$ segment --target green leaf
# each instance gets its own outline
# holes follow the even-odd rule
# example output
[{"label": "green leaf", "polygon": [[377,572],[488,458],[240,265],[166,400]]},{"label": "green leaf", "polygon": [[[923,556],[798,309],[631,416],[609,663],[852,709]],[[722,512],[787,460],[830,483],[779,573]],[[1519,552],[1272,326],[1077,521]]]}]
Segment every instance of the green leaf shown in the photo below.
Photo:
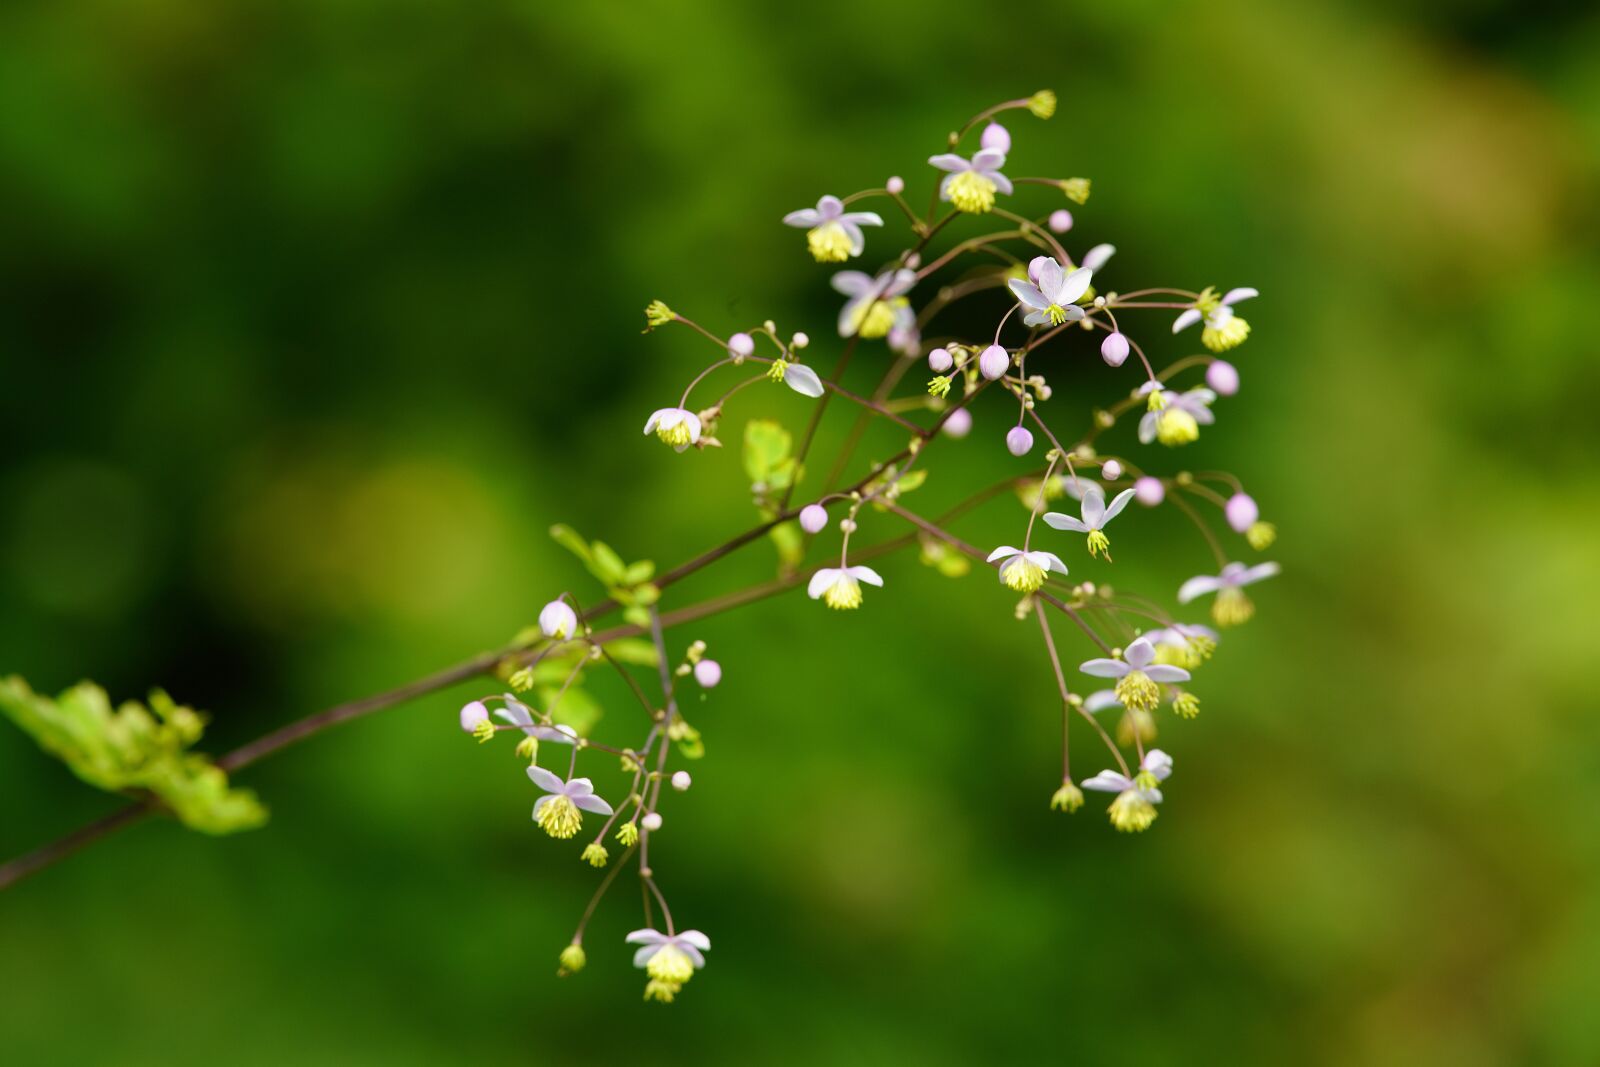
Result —
[{"label": "green leaf", "polygon": [[655,566],[653,562],[648,560],[642,560],[627,565],[623,577],[623,583],[630,586],[649,581],[655,573]]},{"label": "green leaf", "polygon": [[772,420],[751,420],[745,426],[743,458],[746,473],[752,482],[773,486],[774,475],[787,463],[787,474],[792,474],[793,463],[790,457],[793,436],[779,423]]},{"label": "green leaf", "polygon": [[557,699],[559,687],[548,687],[538,691],[541,707],[545,708],[555,723],[571,727],[580,736],[587,737],[601,718],[603,711],[597,702],[584,690],[574,685]]},{"label": "green leaf", "polygon": [[780,562],[786,569],[796,567],[804,558],[804,535],[795,521],[788,521],[775,526],[768,532],[777,550]]},{"label": "green leaf", "polygon": [[575,530],[564,524],[555,524],[550,529],[550,536],[560,545],[566,548],[575,555],[587,565],[591,562],[592,556],[589,546]]},{"label": "green leaf", "polygon": [[0,681],[0,709],[43,748],[64,762],[81,780],[109,792],[144,791],[153,795],[185,825],[205,833],[222,834],[259,827],[267,820],[267,812],[250,790],[230,789],[226,774],[207,757],[187,750],[202,737],[206,717],[190,708],[179,705],[159,689],[151,694],[148,707],[131,701],[113,710],[105,690],[89,682],[81,683],[53,699],[34,693],[22,678],[14,676]]},{"label": "green leaf", "polygon": [[653,642],[640,638],[621,638],[604,644],[605,651],[619,663],[656,668],[658,664],[658,656]]}]

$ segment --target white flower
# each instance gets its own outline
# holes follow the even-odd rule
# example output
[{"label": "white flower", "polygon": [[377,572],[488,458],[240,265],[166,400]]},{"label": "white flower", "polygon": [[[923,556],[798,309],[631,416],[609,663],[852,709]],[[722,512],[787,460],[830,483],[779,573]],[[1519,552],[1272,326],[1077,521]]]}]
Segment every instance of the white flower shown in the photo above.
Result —
[{"label": "white flower", "polygon": [[914,328],[916,318],[905,295],[916,282],[916,273],[907,268],[884,272],[875,278],[859,271],[840,271],[832,276],[831,285],[838,292],[850,298],[841,310],[838,319],[838,331],[841,337],[860,336],[865,339],[884,338],[893,330]]},{"label": "white flower", "polygon": [[770,379],[781,382],[799,394],[813,398],[823,396],[824,385],[815,371],[809,367],[780,358],[773,361],[767,375]]},{"label": "white flower", "polygon": [[1087,534],[1088,549],[1091,556],[1103,553],[1109,562],[1109,539],[1103,532],[1103,526],[1122,511],[1135,494],[1132,488],[1121,491],[1107,507],[1103,491],[1097,485],[1083,492],[1081,506],[1081,519],[1057,512],[1046,513],[1043,517],[1046,524],[1056,529]]},{"label": "white flower", "polygon": [[655,433],[663,441],[680,453],[699,441],[701,434],[701,421],[697,415],[683,408],[663,408],[652,413],[644,428],[644,434]]},{"label": "white flower", "polygon": [[646,998],[669,1003],[696,970],[705,967],[704,952],[710,949],[709,938],[698,930],[685,930],[670,936],[652,928],[631,931],[625,939],[627,943],[642,945],[634,954],[634,966],[645,969],[650,979],[645,992]]},{"label": "white flower", "polygon": [[1170,683],[1188,681],[1191,676],[1187,670],[1173,665],[1155,663],[1155,650],[1147,638],[1141,637],[1132,642],[1124,652],[1124,659],[1099,658],[1088,660],[1080,665],[1080,671],[1091,676],[1119,679],[1114,690],[1118,700],[1131,711],[1151,711],[1158,705],[1160,694],[1158,683]]},{"label": "white flower", "polygon": [[1009,588],[1022,593],[1033,593],[1044,585],[1048,572],[1053,571],[1065,576],[1068,572],[1067,566],[1053,553],[1038,551],[1025,551],[1006,544],[995,549],[986,560],[991,563],[1004,559],[999,566],[999,580]]},{"label": "white flower", "polygon": [[1084,256],[1080,266],[1091,271],[1097,272],[1101,270],[1106,262],[1115,254],[1116,250],[1115,246],[1108,243],[1102,243],[1091,248]]},{"label": "white flower", "polygon": [[564,601],[558,599],[545,605],[539,616],[539,624],[541,631],[545,636],[562,640],[575,635],[578,625],[578,620],[574,609]]},{"label": "white flower", "polygon": [[1190,443],[1198,438],[1200,426],[1215,423],[1215,417],[1208,406],[1216,399],[1216,394],[1208,388],[1197,387],[1180,394],[1163,389],[1156,383],[1147,382],[1139,392],[1151,398],[1150,407],[1142,417],[1138,426],[1138,437],[1141,443],[1148,444],[1157,439],[1164,445],[1175,446]]},{"label": "white flower", "polygon": [[1144,757],[1138,774],[1133,779],[1112,770],[1106,770],[1081,783],[1084,789],[1118,793],[1109,810],[1110,820],[1119,831],[1136,832],[1149,828],[1157,816],[1155,805],[1162,802],[1163,796],[1157,784],[1167,779],[1171,773],[1173,762],[1170,756],[1160,749],[1151,749]]},{"label": "white flower", "polygon": [[940,199],[950,202],[960,211],[968,213],[986,213],[992,209],[996,192],[1010,195],[1013,191],[1012,183],[999,170],[1005,163],[1005,153],[995,148],[983,148],[969,160],[953,153],[941,154],[930,158],[929,163],[938,169],[948,172],[942,181],[939,190]]},{"label": "white flower", "polygon": [[493,712],[497,718],[520,729],[526,735],[540,741],[564,744],[575,744],[579,737],[572,727],[562,724],[548,726],[537,724],[527,706],[510,693],[503,696],[503,707]]},{"label": "white flower", "polygon": [[822,598],[829,607],[838,610],[847,610],[859,607],[862,601],[860,581],[882,588],[884,583],[880,575],[868,566],[850,566],[841,568],[821,568],[814,573],[808,586],[808,596],[814,600]]},{"label": "white flower", "polygon": [[537,801],[533,809],[533,817],[550,836],[560,839],[568,839],[575,835],[582,825],[579,809],[609,816],[613,813],[612,807],[594,793],[591,781],[587,778],[576,778],[566,782],[549,770],[531,765],[526,771],[534,784],[548,794]]},{"label": "white flower", "polygon": [[808,229],[807,240],[809,250],[818,262],[843,262],[851,257],[860,255],[864,246],[864,236],[860,226],[883,226],[883,219],[875,212],[845,212],[843,202],[837,197],[825,194],[813,209],[801,209],[785,215],[782,221],[786,225]]},{"label": "white flower", "polygon": [[1249,324],[1243,319],[1235,315],[1232,305],[1243,300],[1259,296],[1258,289],[1247,287],[1233,288],[1219,299],[1209,286],[1192,307],[1182,312],[1174,322],[1172,330],[1175,334],[1203,319],[1202,343],[1213,352],[1227,351],[1243,342],[1249,334]]},{"label": "white flower", "polygon": [[1212,611],[1213,619],[1221,626],[1237,625],[1249,620],[1254,615],[1254,605],[1241,587],[1272,577],[1280,572],[1279,564],[1269,562],[1250,567],[1238,562],[1229,562],[1217,576],[1198,576],[1185,581],[1178,593],[1178,603],[1186,604],[1198,597],[1213,592],[1217,594]]},{"label": "white flower", "polygon": [[1019,301],[1031,310],[1024,316],[1024,323],[1031,326],[1054,325],[1083,318],[1085,312],[1076,303],[1090,287],[1093,271],[1084,266],[1067,273],[1053,257],[1040,256],[1031,260],[1028,269],[1028,280],[1010,279],[1007,284]]}]

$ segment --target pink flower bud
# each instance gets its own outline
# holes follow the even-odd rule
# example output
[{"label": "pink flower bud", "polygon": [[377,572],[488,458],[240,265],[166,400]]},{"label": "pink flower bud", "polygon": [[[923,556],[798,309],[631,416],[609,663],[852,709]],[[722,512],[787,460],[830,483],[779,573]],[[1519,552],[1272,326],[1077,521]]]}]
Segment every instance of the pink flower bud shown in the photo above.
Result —
[{"label": "pink flower bud", "polygon": [[680,769],[671,776],[671,784],[674,789],[681,792],[689,789],[692,783],[691,777],[689,773]]},{"label": "pink flower bud", "polygon": [[965,408],[961,408],[952,412],[943,424],[943,432],[956,439],[964,438],[971,430],[973,421],[971,413]]},{"label": "pink flower bud", "polygon": [[1006,435],[1005,441],[1008,451],[1013,455],[1019,457],[1026,455],[1032,449],[1034,442],[1033,434],[1025,427],[1019,425],[1012,428]]},{"label": "pink flower bud", "polygon": [[481,724],[489,719],[489,714],[485,705],[479,701],[473,701],[462,707],[459,714],[459,720],[461,728],[464,732],[471,733]]},{"label": "pink flower bud", "polygon": [[799,515],[799,524],[804,531],[809,534],[817,534],[827,525],[828,517],[827,511],[822,505],[814,503],[803,507]]},{"label": "pink flower bud", "polygon": [[953,358],[947,350],[941,347],[931,351],[928,356],[929,367],[936,373],[942,374],[950,369],[953,364]]},{"label": "pink flower bud", "polygon": [[1121,463],[1113,459],[1105,461],[1102,466],[1101,473],[1103,478],[1107,480],[1114,481],[1121,477],[1123,473],[1123,469]]},{"label": "pink flower bud", "polygon": [[704,688],[713,688],[720,682],[722,675],[722,669],[715,660],[703,659],[695,665],[693,672],[697,682]]},{"label": "pink flower bud", "polygon": [[1161,481],[1157,478],[1150,476],[1139,477],[1135,483],[1135,498],[1141,504],[1147,507],[1154,507],[1158,505],[1164,500],[1165,490]]},{"label": "pink flower bud", "polygon": [[1244,533],[1259,519],[1259,509],[1252,497],[1240,491],[1228,499],[1224,507],[1225,516],[1230,526],[1235,532]]},{"label": "pink flower bud", "polygon": [[663,821],[661,815],[657,812],[650,812],[644,816],[640,821],[640,825],[644,830],[652,832],[656,831],[660,829]]},{"label": "pink flower bud", "polygon": [[1004,375],[1011,363],[1011,356],[1004,348],[998,345],[991,345],[982,352],[979,359],[979,368],[981,373],[986,379],[993,380],[998,379]]},{"label": "pink flower bud", "polygon": [[1231,396],[1237,393],[1240,383],[1238,371],[1232,364],[1221,360],[1216,360],[1209,365],[1206,372],[1206,382],[1218,395]]},{"label": "pink flower bud", "polygon": [[891,176],[886,183],[886,189],[890,194],[897,195],[901,194],[904,190],[905,184],[902,178],[898,176]]},{"label": "pink flower bud", "polygon": [[733,334],[729,339],[728,349],[731,354],[741,357],[747,357],[753,353],[755,347],[753,339],[748,333],[741,332]]},{"label": "pink flower bud", "polygon": [[1127,338],[1118,331],[1114,331],[1105,337],[1101,345],[1101,354],[1106,364],[1112,367],[1118,367],[1122,365],[1129,355],[1129,344]]},{"label": "pink flower bud", "polygon": [[997,150],[1003,153],[1009,153],[1011,148],[1011,138],[1007,129],[998,123],[990,122],[982,132],[980,140],[981,148]]},{"label": "pink flower bud", "polygon": [[1055,233],[1065,233],[1072,229],[1073,223],[1072,213],[1065,209],[1059,209],[1052,212],[1048,220],[1048,226]]}]

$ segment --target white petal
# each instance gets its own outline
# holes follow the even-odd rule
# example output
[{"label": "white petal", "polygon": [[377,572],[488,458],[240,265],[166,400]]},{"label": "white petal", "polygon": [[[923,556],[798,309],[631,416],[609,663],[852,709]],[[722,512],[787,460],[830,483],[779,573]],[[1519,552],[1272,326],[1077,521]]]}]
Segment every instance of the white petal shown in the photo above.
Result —
[{"label": "white petal", "polygon": [[1021,303],[1030,308],[1041,310],[1049,307],[1049,302],[1037,286],[1028,281],[1021,279],[1010,279],[1007,284],[1013,294]]},{"label": "white petal", "polygon": [[1005,175],[996,170],[986,170],[983,175],[995,184],[997,192],[1006,195],[1010,195],[1015,191],[1012,183]]},{"label": "white petal", "polygon": [[874,212],[864,212],[850,212],[841,215],[838,221],[859,226],[866,225],[882,227],[883,223],[881,216]]},{"label": "white petal", "polygon": [[997,148],[982,149],[973,156],[970,165],[972,169],[982,171],[992,171],[997,170],[1004,166],[1006,154]]},{"label": "white petal", "polygon": [[1097,529],[1101,526],[1105,510],[1105,502],[1103,492],[1098,486],[1091,491],[1086,491],[1081,502],[1081,512],[1084,524],[1091,529]]},{"label": "white petal", "polygon": [[786,225],[797,227],[812,228],[820,224],[823,220],[816,210],[808,208],[794,211],[786,214],[781,221]]},{"label": "white petal", "polygon": [[527,770],[528,775],[535,785],[549,793],[559,793],[563,792],[565,784],[561,778],[549,770],[536,766],[530,766]]},{"label": "white petal", "polygon": [[952,153],[947,153],[934,156],[928,159],[929,164],[940,170],[955,173],[966,171],[972,169],[972,165],[967,159]]},{"label": "white petal", "polygon": [[852,270],[838,271],[830,278],[830,285],[835,291],[847,296],[857,296],[870,292],[874,284],[873,279],[864,272]]},{"label": "white petal", "polygon": [[1004,545],[997,548],[991,552],[986,561],[992,563],[1001,558],[1018,555],[1020,550],[1008,545]]},{"label": "white petal", "polygon": [[1118,515],[1126,506],[1135,494],[1135,489],[1129,488],[1121,492],[1114,498],[1106,509],[1101,521],[1102,526]]},{"label": "white petal", "polygon": [[1086,533],[1090,530],[1079,518],[1061,513],[1049,512],[1042,516],[1044,522],[1055,529],[1081,533]]},{"label": "white petal", "polygon": [[1125,776],[1113,771],[1106,770],[1082,782],[1082,788],[1098,791],[1113,792],[1123,792],[1133,787],[1133,782]]},{"label": "white petal", "polygon": [[700,931],[691,929],[679,933],[676,939],[704,951],[710,951],[711,945],[708,937]]},{"label": "white petal", "polygon": [[843,572],[836,568],[821,568],[813,574],[808,585],[808,596],[813,600],[817,599],[839,579]]},{"label": "white petal", "polygon": [[815,371],[805,365],[792,365],[785,369],[784,383],[796,392],[812,398],[823,396],[824,387]]},{"label": "white petal", "polygon": [[1102,243],[1089,250],[1082,259],[1081,266],[1092,271],[1099,271],[1102,267],[1112,256],[1116,251],[1115,246],[1107,243]]},{"label": "white petal", "polygon": [[817,206],[817,213],[822,219],[837,220],[843,213],[843,203],[838,197],[831,195],[824,195],[819,200]]},{"label": "white petal", "polygon": [[1132,668],[1122,661],[1105,658],[1095,658],[1080,664],[1080,672],[1096,677],[1120,678],[1129,673]]},{"label": "white petal", "polygon": [[882,577],[872,568],[862,565],[857,565],[846,568],[845,573],[859,581],[879,587],[884,585]]},{"label": "white petal", "polygon": [[1276,575],[1280,573],[1281,567],[1275,562],[1267,562],[1252,567],[1245,571],[1238,579],[1235,584],[1240,586],[1254,583]]},{"label": "white petal", "polygon": [[666,935],[652,928],[646,928],[633,931],[625,936],[625,943],[632,943],[652,945],[664,944],[668,939]]},{"label": "white petal", "polygon": [[641,948],[635,952],[633,963],[636,968],[642,968],[646,967],[650,959],[661,950],[663,946],[659,944],[652,944]]},{"label": "white petal", "polygon": [[1187,328],[1201,319],[1201,312],[1197,309],[1191,308],[1182,312],[1173,323],[1172,332],[1175,334]]},{"label": "white petal", "polygon": [[1092,279],[1093,271],[1085,267],[1080,267],[1067,275],[1063,281],[1056,301],[1064,306],[1080,299],[1090,286]]},{"label": "white petal", "polygon": [[1228,306],[1244,300],[1256,297],[1260,294],[1257,289],[1250,287],[1240,287],[1229,290],[1220,301],[1221,306]]},{"label": "white petal", "polygon": [[1028,560],[1048,571],[1053,571],[1064,575],[1068,573],[1067,567],[1061,559],[1053,553],[1040,551],[1027,552]]},{"label": "white petal", "polygon": [[574,804],[581,809],[607,816],[613,814],[613,807],[597,795],[588,794],[583,796],[576,796],[571,798]]},{"label": "white petal", "polygon": [[1089,695],[1084,701],[1084,707],[1087,712],[1094,713],[1109,707],[1116,706],[1120,707],[1121,703],[1116,696],[1114,690],[1107,689],[1097,691]]},{"label": "white petal", "polygon": [[1146,637],[1140,637],[1128,645],[1124,653],[1124,659],[1130,668],[1141,670],[1151,663],[1154,658],[1154,648]]},{"label": "white petal", "polygon": [[1060,303],[1057,294],[1063,284],[1063,269],[1060,263],[1051,256],[1038,256],[1031,259],[1028,268],[1028,277],[1046,298],[1045,308],[1051,303]]},{"label": "white petal", "polygon": [[1164,683],[1188,682],[1191,676],[1188,670],[1176,666],[1161,664],[1154,664],[1143,668],[1145,674],[1153,681]]},{"label": "white petal", "polygon": [[1181,586],[1177,595],[1178,603],[1186,604],[1200,596],[1217,591],[1225,584],[1222,579],[1210,576],[1200,576],[1189,579]]},{"label": "white petal", "polygon": [[1138,427],[1138,439],[1143,444],[1149,444],[1154,440],[1157,434],[1159,425],[1159,412],[1148,411],[1141,417]]},{"label": "white petal", "polygon": [[1170,776],[1173,765],[1172,757],[1160,749],[1151,749],[1146,754],[1141,765],[1143,770],[1148,771],[1159,781],[1163,781]]}]

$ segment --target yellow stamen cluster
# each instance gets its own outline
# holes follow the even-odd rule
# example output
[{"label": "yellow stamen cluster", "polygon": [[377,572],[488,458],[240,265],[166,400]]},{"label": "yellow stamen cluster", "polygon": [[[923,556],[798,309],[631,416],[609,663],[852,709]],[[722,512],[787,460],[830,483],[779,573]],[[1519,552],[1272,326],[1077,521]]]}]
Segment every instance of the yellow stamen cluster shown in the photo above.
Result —
[{"label": "yellow stamen cluster", "polygon": [[851,240],[841,225],[834,220],[822,224],[808,231],[807,236],[808,249],[817,262],[844,262],[849,258],[851,251]]},{"label": "yellow stamen cluster", "polygon": [[1212,352],[1219,353],[1235,348],[1247,338],[1250,332],[1250,326],[1246,320],[1236,315],[1231,315],[1215,326],[1209,316],[1202,331],[1201,340],[1204,346]]},{"label": "yellow stamen cluster", "polygon": [[829,608],[837,610],[849,610],[858,608],[863,601],[859,583],[856,579],[847,575],[841,575],[824,591],[823,600]]},{"label": "yellow stamen cluster", "polygon": [[1090,196],[1091,188],[1091,183],[1089,179],[1078,177],[1074,177],[1060,182],[1060,187],[1067,198],[1077,204],[1082,205],[1086,203]]},{"label": "yellow stamen cluster", "polygon": [[1130,790],[1119,794],[1109,807],[1110,821],[1117,830],[1123,832],[1140,832],[1146,830],[1156,819],[1157,811],[1154,805],[1137,790]]},{"label": "yellow stamen cluster", "polygon": [[768,370],[766,376],[769,380],[780,383],[784,381],[789,363],[781,357],[773,361]]},{"label": "yellow stamen cluster", "polygon": [[665,944],[646,963],[646,972],[651,978],[680,985],[686,982],[693,976],[694,970],[693,963],[686,954],[671,944]]},{"label": "yellow stamen cluster", "polygon": [[863,312],[857,332],[862,339],[876,339],[885,337],[894,326],[895,312],[900,307],[910,306],[906,298],[895,298],[891,300],[875,300]]},{"label": "yellow stamen cluster", "polygon": [[491,740],[495,737],[497,731],[495,725],[490,721],[486,719],[476,724],[473,731],[473,736],[481,743],[485,743]]},{"label": "yellow stamen cluster", "polygon": [[681,984],[660,981],[652,978],[645,987],[644,1000],[654,1000],[661,1003],[672,1003],[676,995],[681,990]]},{"label": "yellow stamen cluster", "polygon": [[1159,705],[1160,687],[1141,670],[1132,670],[1117,681],[1114,691],[1119,701],[1130,711],[1151,711]]},{"label": "yellow stamen cluster", "polygon": [[645,309],[647,320],[647,332],[651,329],[674,321],[678,316],[666,305],[662,301],[654,300]]},{"label": "yellow stamen cluster", "polygon": [[637,844],[639,837],[637,822],[629,821],[622,824],[615,835],[616,840],[625,848],[630,848]]},{"label": "yellow stamen cluster", "polygon": [[941,398],[947,396],[950,391],[952,380],[950,376],[939,375],[930,380],[928,384],[928,391],[930,395]]},{"label": "yellow stamen cluster", "polygon": [[1061,325],[1067,320],[1067,314],[1064,308],[1057,304],[1052,303],[1045,311],[1050,325]]},{"label": "yellow stamen cluster", "polygon": [[1193,719],[1199,714],[1200,706],[1199,698],[1186,691],[1179,694],[1173,701],[1173,710],[1181,717],[1187,719]]},{"label": "yellow stamen cluster", "polygon": [[1002,565],[1000,575],[1003,582],[1008,588],[1021,593],[1032,593],[1042,588],[1046,579],[1046,570],[1031,561],[1025,555],[1016,555]]},{"label": "yellow stamen cluster", "polygon": [[535,671],[529,667],[519,668],[508,677],[508,683],[515,692],[519,693],[526,692],[534,686],[536,679]]},{"label": "yellow stamen cluster", "polygon": [[1147,401],[1147,410],[1151,412],[1159,412],[1165,409],[1168,405],[1168,401],[1166,395],[1165,390],[1159,388],[1155,388],[1148,394]]},{"label": "yellow stamen cluster", "polygon": [[659,439],[673,447],[687,446],[692,440],[692,432],[688,419],[683,419],[668,426],[665,422],[658,423],[656,433]]},{"label": "yellow stamen cluster", "polygon": [[1053,795],[1050,802],[1051,809],[1068,813],[1074,812],[1080,809],[1085,801],[1082,791],[1072,781],[1064,781],[1061,787]]},{"label": "yellow stamen cluster", "polygon": [[580,944],[572,943],[562,950],[559,957],[558,977],[562,977],[579,972],[586,966],[586,953]]},{"label": "yellow stamen cluster", "polygon": [[1109,553],[1109,538],[1102,530],[1091,530],[1087,536],[1087,546],[1089,554],[1093,557],[1102,554],[1107,562],[1112,562]]},{"label": "yellow stamen cluster", "polygon": [[1199,424],[1192,414],[1180,408],[1171,408],[1162,412],[1157,421],[1157,438],[1162,444],[1175,447],[1191,443],[1199,438]]},{"label": "yellow stamen cluster", "polygon": [[1057,110],[1057,98],[1054,92],[1048,89],[1038,91],[1029,98],[1027,106],[1029,111],[1035,116],[1041,119],[1050,119]]},{"label": "yellow stamen cluster", "polygon": [[553,838],[565,840],[574,837],[581,827],[581,814],[571,799],[563,795],[554,795],[541,808],[536,820],[539,826]]},{"label": "yellow stamen cluster", "polygon": [[609,859],[608,850],[597,841],[586,846],[581,855],[581,859],[597,869],[605,867]]},{"label": "yellow stamen cluster", "polygon": [[1276,541],[1276,527],[1270,522],[1258,521],[1250,526],[1245,534],[1247,541],[1254,550],[1261,551],[1271,546]]},{"label": "yellow stamen cluster", "polygon": [[1219,626],[1228,627],[1243,624],[1254,616],[1254,604],[1242,590],[1234,587],[1227,587],[1218,592],[1213,603],[1212,614],[1214,620]]},{"label": "yellow stamen cluster", "polygon": [[515,754],[518,758],[532,762],[536,760],[538,748],[538,740],[531,736],[525,736],[515,748]]},{"label": "yellow stamen cluster", "polygon": [[961,212],[979,214],[990,212],[993,208],[997,187],[992,180],[975,171],[968,170],[956,174],[946,187],[946,192],[951,203]]}]

